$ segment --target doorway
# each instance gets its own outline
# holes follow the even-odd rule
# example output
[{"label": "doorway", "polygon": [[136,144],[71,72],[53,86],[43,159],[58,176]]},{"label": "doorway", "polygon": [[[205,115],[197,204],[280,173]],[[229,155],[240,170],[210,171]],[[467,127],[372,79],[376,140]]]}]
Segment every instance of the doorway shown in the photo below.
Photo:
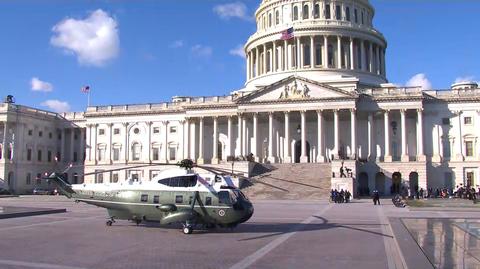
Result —
[{"label": "doorway", "polygon": [[392,181],[391,194],[398,194],[400,192],[401,184],[401,180],[402,176],[401,173],[397,172],[394,172],[392,176]]},{"label": "doorway", "polygon": [[376,174],[375,181],[375,189],[378,190],[381,195],[384,195],[385,193],[385,177],[384,173],[380,172]]},{"label": "doorway", "polygon": [[[300,163],[301,153],[301,145],[302,141],[300,140],[298,141],[296,141],[294,147],[295,147],[295,151],[294,162],[296,163]],[[308,160],[309,163],[310,161],[310,145],[308,141],[306,141],[306,152]]]},{"label": "doorway", "polygon": [[363,172],[359,174],[359,183],[358,190],[359,196],[366,196],[370,195],[370,192],[368,183],[369,179],[368,178],[368,174],[365,172]]}]

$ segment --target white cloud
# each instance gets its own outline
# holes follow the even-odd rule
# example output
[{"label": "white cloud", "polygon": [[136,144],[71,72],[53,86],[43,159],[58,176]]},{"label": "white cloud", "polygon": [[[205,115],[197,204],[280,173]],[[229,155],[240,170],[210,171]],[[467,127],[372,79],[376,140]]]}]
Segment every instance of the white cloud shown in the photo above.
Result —
[{"label": "white cloud", "polygon": [[231,55],[238,56],[245,59],[246,57],[244,49],[242,45],[239,45],[235,48],[230,50],[229,52]]},{"label": "white cloud", "polygon": [[180,48],[184,46],[184,41],[182,40],[176,40],[170,44],[169,47],[172,48]]},{"label": "white cloud", "polygon": [[48,100],[44,102],[41,103],[41,105],[47,107],[51,110],[58,113],[71,111],[70,110],[70,105],[66,102],[61,101],[52,99],[53,100]]},{"label": "white cloud", "polygon": [[455,79],[455,83],[471,82],[474,81],[475,77],[474,79],[474,76],[466,76],[464,77],[459,77]]},{"label": "white cloud", "polygon": [[53,90],[53,86],[51,83],[40,80],[38,77],[33,77],[30,82],[32,91],[45,92],[50,92]]},{"label": "white cloud", "polygon": [[192,51],[193,55],[200,57],[209,57],[213,54],[213,50],[211,47],[207,46],[205,46],[197,44],[191,48],[191,53]]},{"label": "white cloud", "polygon": [[252,20],[253,18],[247,15],[247,8],[245,4],[241,2],[235,2],[233,3],[223,4],[215,6],[212,10],[221,18],[227,20],[231,18],[237,18],[245,20]]},{"label": "white cloud", "polygon": [[64,49],[68,53],[76,55],[77,59],[80,64],[101,66],[118,55],[119,51],[119,44],[118,25],[116,20],[107,13],[99,9],[90,14],[86,19],[79,19],[67,18],[56,24],[52,29],[54,33],[50,40],[51,45]]},{"label": "white cloud", "polygon": [[407,87],[415,87],[419,86],[422,87],[423,90],[428,90],[432,89],[432,85],[424,73],[421,73],[414,75],[406,84]]}]

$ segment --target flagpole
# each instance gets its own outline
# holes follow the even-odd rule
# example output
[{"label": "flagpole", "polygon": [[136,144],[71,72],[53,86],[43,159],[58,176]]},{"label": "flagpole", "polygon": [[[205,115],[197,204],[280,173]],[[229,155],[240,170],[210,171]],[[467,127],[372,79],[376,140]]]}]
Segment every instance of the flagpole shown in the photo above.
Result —
[{"label": "flagpole", "polygon": [[87,94],[87,109],[90,105],[90,89]]}]

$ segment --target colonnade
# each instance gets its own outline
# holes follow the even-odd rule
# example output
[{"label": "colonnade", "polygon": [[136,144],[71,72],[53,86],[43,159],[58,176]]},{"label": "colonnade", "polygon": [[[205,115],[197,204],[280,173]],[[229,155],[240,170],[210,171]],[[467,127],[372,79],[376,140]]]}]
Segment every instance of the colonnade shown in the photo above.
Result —
[{"label": "colonnade", "polygon": [[313,69],[317,68],[328,69],[345,69],[369,72],[377,75],[386,76],[385,71],[385,48],[381,45],[368,40],[351,37],[322,35],[324,36],[309,35],[311,36],[297,36],[290,40],[277,40],[269,42],[250,48],[247,54],[247,80],[252,79],[270,73],[302,69]]}]

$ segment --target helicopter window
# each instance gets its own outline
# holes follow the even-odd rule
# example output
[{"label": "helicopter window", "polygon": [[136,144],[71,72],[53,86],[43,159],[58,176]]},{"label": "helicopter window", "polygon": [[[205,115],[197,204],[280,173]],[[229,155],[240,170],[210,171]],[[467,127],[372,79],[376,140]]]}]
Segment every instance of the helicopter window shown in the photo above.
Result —
[{"label": "helicopter window", "polygon": [[221,191],[218,193],[219,203],[222,204],[230,204],[231,200],[230,199],[230,195],[228,191]]},{"label": "helicopter window", "polygon": [[158,204],[159,202],[159,196],[157,195],[156,194],[153,198],[153,202],[154,204]]},{"label": "helicopter window", "polygon": [[193,201],[193,197],[191,195],[189,198],[189,205],[191,205]]},{"label": "helicopter window", "polygon": [[168,178],[162,179],[157,182],[159,183],[167,186],[174,187],[192,187],[196,186],[197,182],[197,179],[195,175],[193,176],[184,176]]},{"label": "helicopter window", "polygon": [[148,195],[146,194],[142,194],[141,197],[141,202],[147,202],[148,200]]},{"label": "helicopter window", "polygon": [[212,198],[210,197],[206,197],[205,204],[206,205],[211,205],[212,203]]},{"label": "helicopter window", "polygon": [[183,203],[183,196],[181,195],[177,195],[175,199],[175,201],[178,205],[178,203]]}]

